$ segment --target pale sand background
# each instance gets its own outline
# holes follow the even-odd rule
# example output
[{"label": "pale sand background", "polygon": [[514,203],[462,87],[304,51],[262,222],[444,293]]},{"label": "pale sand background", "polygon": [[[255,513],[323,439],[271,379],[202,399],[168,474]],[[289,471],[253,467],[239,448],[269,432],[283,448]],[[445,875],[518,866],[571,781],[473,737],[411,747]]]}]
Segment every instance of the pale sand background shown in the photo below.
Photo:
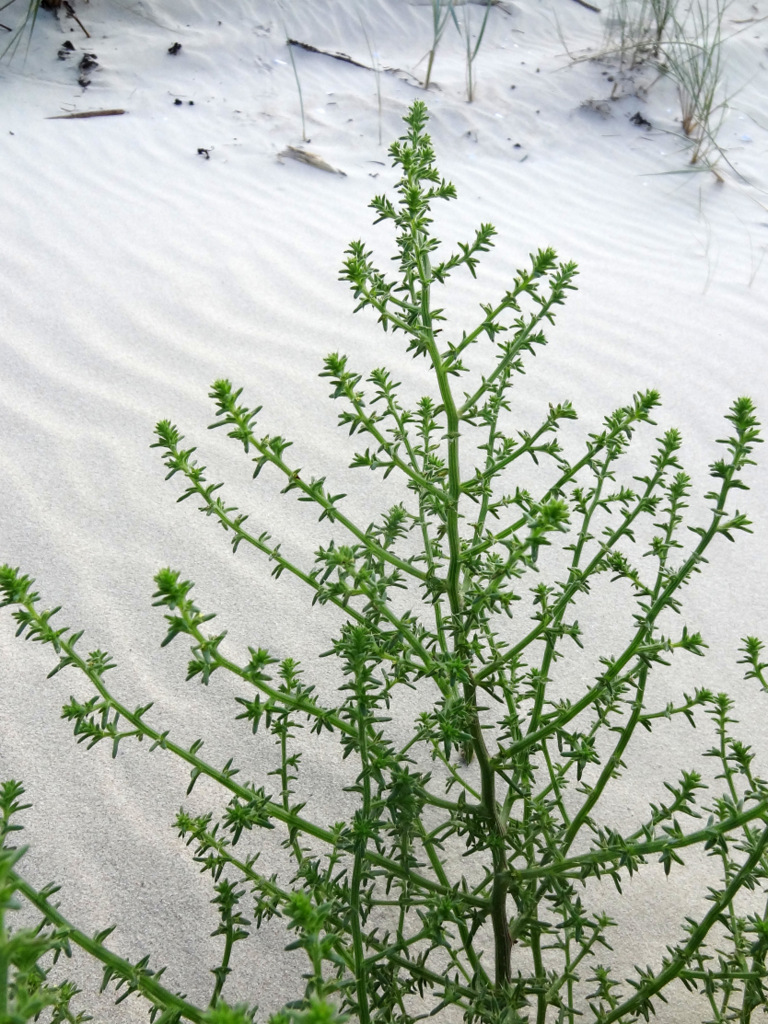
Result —
[{"label": "pale sand background", "polygon": [[[383,145],[379,145],[375,76],[324,56],[297,52],[312,151],[347,174],[338,177],[276,156],[302,140],[297,95],[276,7],[260,0],[93,2],[77,8],[93,39],[43,13],[28,53],[0,63],[1,558],[36,577],[46,605],[62,604],[61,623],[88,630],[82,648],[106,647],[121,667],[109,676],[115,692],[131,706],[155,700],[151,720],[185,744],[204,735],[207,758],[220,767],[232,755],[246,777],[267,784],[273,747],[233,722],[240,686],[216,677],[208,689],[184,681],[187,652],[180,642],[161,653],[162,619],[149,605],[154,571],[169,564],[194,581],[200,607],[216,611],[238,657],[249,643],[303,659],[308,679],[330,687],[334,666],[315,661],[339,620],[317,609],[286,576],[276,585],[255,553],[230,554],[226,538],[168,483],[151,443],[154,423],[165,416],[177,423],[230,496],[307,566],[320,537],[310,508],[278,495],[273,477],[252,487],[248,462],[221,433],[208,433],[210,381],[227,374],[263,409],[260,427],[294,439],[293,461],[349,491],[348,507],[364,522],[398,496],[387,484],[346,470],[351,454],[317,373],[324,353],[339,349],[363,370],[386,360],[417,394],[422,372],[365,316],[351,317],[352,299],[336,275],[347,242],[361,235],[386,252],[387,232],[372,228],[368,200],[395,181],[385,153],[414,97],[430,37],[430,9],[398,0],[290,2],[287,29],[302,41],[370,61],[356,14],[363,12],[378,62],[408,74],[381,74]],[[568,0],[542,0],[494,9],[476,65],[477,101],[465,103],[462,43],[449,29],[437,58],[428,104],[439,166],[460,192],[437,222],[447,242],[468,239],[480,219],[496,224],[500,238],[475,287],[460,277],[448,305],[460,325],[472,325],[479,303],[500,295],[530,251],[549,244],[580,265],[579,285],[515,395],[515,427],[536,427],[549,401],[571,399],[582,416],[568,434],[574,444],[637,389],[657,386],[664,398],[658,429],[644,433],[643,454],[661,429],[680,425],[685,435],[684,464],[695,480],[697,512],[730,400],[745,392],[768,410],[766,335],[768,136],[765,3],[734,2],[726,21],[727,91],[735,94],[719,137],[728,159],[720,186],[709,173],[688,174],[674,91],[667,82],[611,105],[606,119],[581,104],[607,99],[609,67],[566,57],[601,45],[606,20]],[[56,879],[63,912],[88,932],[118,923],[109,943],[123,955],[169,965],[164,982],[205,1006],[219,947],[211,886],[171,828],[176,809],[220,806],[210,785],[185,798],[187,769],[128,741],[114,762],[105,744],[87,753],[58,715],[68,695],[90,696],[78,677],[65,674],[46,682],[53,652],[15,640],[7,612],[0,619],[0,777],[22,779],[35,808],[25,813],[26,876],[38,885]],[[657,683],[658,706],[685,687],[731,687],[738,696],[744,738],[766,744],[766,703],[735,664],[740,636],[766,633],[765,569],[768,551],[768,470],[761,468],[742,502],[756,523],[755,536],[715,547],[707,575],[688,588],[686,621],[712,645],[706,662],[688,658]],[[624,926],[613,955],[620,968],[657,963],[686,913],[701,914],[699,863],[666,879],[653,867],[616,901],[606,887],[603,902]],[[713,742],[703,722],[697,733],[676,727],[639,738],[624,784],[605,812],[625,824]],[[275,924],[237,948],[226,998],[260,1002],[263,1015],[297,993],[302,961],[285,953]],[[337,790],[345,778],[336,750],[306,740],[305,774],[320,819],[331,822],[342,812]],[[613,594],[582,620],[592,628],[592,656],[612,650]],[[89,995],[83,1004],[104,1022],[146,1020],[143,1002],[117,1007]],[[703,1016],[690,997],[659,1006],[659,1021],[696,1022]],[[126,107],[123,118],[45,120],[64,111]],[[95,53],[101,66],[83,93],[74,66],[82,51]],[[55,59],[64,38],[78,48],[75,60]],[[648,133],[627,120],[638,109],[656,128]]]}]

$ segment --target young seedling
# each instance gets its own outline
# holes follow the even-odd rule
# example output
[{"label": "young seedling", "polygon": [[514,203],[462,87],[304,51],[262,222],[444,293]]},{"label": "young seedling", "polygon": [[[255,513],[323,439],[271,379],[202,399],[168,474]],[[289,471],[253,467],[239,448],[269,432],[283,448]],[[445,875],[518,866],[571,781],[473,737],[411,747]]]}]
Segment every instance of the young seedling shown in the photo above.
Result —
[{"label": "young seedling", "polygon": [[[416,102],[389,154],[401,173],[394,198],[378,195],[370,206],[395,231],[395,270],[383,272],[362,240],[351,243],[342,270],[359,310],[368,311],[424,368],[422,397],[406,403],[397,379],[383,365],[364,376],[340,352],[328,355],[323,368],[345,432],[361,440],[350,465],[379,477],[376,492],[400,480],[392,505],[359,523],[324,477],[302,472],[289,456],[290,442],[257,426],[261,408],[248,406],[228,379],[214,382],[215,422],[250,458],[255,476],[306,503],[336,534],[318,545],[313,566],[294,562],[274,539],[228,502],[169,419],[156,425],[156,443],[170,477],[229,535],[234,552],[251,548],[307,587],[308,598],[342,618],[329,650],[340,670],[336,696],[323,699],[292,658],[255,644],[240,654],[192,597],[193,584],[171,568],[156,574],[154,600],[167,619],[166,645],[186,638],[191,652],[187,678],[207,685],[228,674],[240,684],[236,715],[274,755],[271,793],[232,764],[217,768],[201,755],[202,739],[179,745],[165,723],[150,721],[150,703],[133,709],[117,698],[105,675],[115,667],[106,651],[80,652],[81,635],[54,621],[59,609],[45,610],[30,578],[6,565],[0,569],[2,604],[11,607],[19,635],[51,646],[58,658],[50,675],[74,670],[90,682],[95,695],[63,707],[79,742],[109,742],[114,757],[131,738],[186,762],[192,778],[214,781],[227,801],[218,820],[180,808],[174,824],[214,883],[223,947],[207,1009],[163,985],[160,970],[120,958],[104,944],[112,928],[90,938],[20,872],[21,850],[10,845],[24,787],[12,780],[0,787],[0,914],[17,894],[36,906],[47,929],[38,939],[0,927],[0,1021],[27,1022],[47,1003],[66,1021],[69,989],[52,991],[37,960],[75,944],[104,964],[104,983],[143,995],[161,1024],[249,1024],[256,1010],[224,1000],[233,946],[271,918],[280,917],[307,969],[272,1024],[413,1024],[428,1017],[477,1024],[627,1024],[662,1014],[670,989],[681,987],[711,1021],[748,1023],[765,1004],[768,944],[768,788],[763,754],[736,738],[735,700],[724,690],[675,688],[668,666],[705,653],[705,640],[681,618],[683,587],[706,566],[709,548],[751,528],[746,514],[732,508],[761,437],[751,400],[735,400],[697,519],[688,512],[693,483],[682,467],[679,431],[661,431],[645,470],[626,458],[637,434],[651,427],[660,396],[639,391],[582,441],[579,455],[559,440],[577,416],[569,401],[553,403],[535,429],[516,421],[511,392],[574,284],[577,268],[548,249],[537,251],[468,330],[448,325],[437,295],[460,270],[474,276],[497,231],[484,222],[471,240],[445,252],[432,232],[432,206],[457,195],[436,167],[423,103]],[[677,934],[656,961],[623,979],[611,963],[611,938],[618,927],[605,910],[606,895],[656,864],[684,879],[683,861],[699,850],[713,869],[712,884],[687,902]],[[701,762],[689,765],[629,823],[605,808],[607,793],[624,794],[622,775],[642,757],[638,736],[696,722],[708,732]],[[313,774],[302,761],[306,726],[349,766],[350,816],[312,799]],[[633,607],[615,650],[604,650],[601,629],[580,624],[596,593]],[[280,870],[236,845],[262,829],[278,830],[292,867]],[[762,642],[747,635],[741,648],[746,680],[768,692]],[[629,925],[642,932],[657,909],[654,902]],[[591,671],[583,671],[585,645],[595,653]]]}]

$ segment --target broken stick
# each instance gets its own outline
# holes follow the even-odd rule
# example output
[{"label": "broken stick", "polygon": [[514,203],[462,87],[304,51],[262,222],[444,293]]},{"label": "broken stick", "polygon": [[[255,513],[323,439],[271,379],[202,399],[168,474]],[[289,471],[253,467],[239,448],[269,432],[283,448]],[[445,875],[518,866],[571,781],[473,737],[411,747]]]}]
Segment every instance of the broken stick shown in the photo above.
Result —
[{"label": "broken stick", "polygon": [[311,44],[290,38],[287,41],[288,45],[296,46],[308,52],[327,56],[340,61],[348,63],[354,66],[373,71],[374,69],[353,59],[349,55],[336,51],[329,51],[320,49]]},{"label": "broken stick", "polygon": [[325,56],[332,58],[362,69],[375,72],[379,71],[389,74],[400,75],[404,75],[416,81],[415,76],[403,69],[384,66],[377,68],[360,62],[341,52],[324,50],[313,45],[289,37],[286,41],[288,46],[295,46],[308,52]]},{"label": "broken stick", "polygon": [[127,111],[119,109],[110,109],[76,112],[66,114],[49,116],[45,119],[78,119],[107,116],[123,115]]}]

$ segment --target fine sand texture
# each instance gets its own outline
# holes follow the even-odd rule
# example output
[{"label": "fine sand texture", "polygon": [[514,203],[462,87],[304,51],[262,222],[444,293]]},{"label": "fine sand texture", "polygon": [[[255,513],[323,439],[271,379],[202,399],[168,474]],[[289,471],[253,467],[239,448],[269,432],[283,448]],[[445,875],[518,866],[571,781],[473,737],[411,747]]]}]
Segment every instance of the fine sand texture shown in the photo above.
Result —
[{"label": "fine sand texture", "polygon": [[[229,499],[306,569],[333,532],[268,473],[252,482],[252,463],[212,422],[211,382],[228,376],[260,414],[259,431],[292,439],[291,461],[348,496],[344,508],[364,524],[400,498],[396,483],[348,466],[354,450],[319,372],[327,352],[346,352],[359,373],[387,364],[410,396],[423,393],[425,368],[355,305],[338,272],[349,241],[363,237],[384,261],[392,255],[391,234],[372,224],[371,198],[397,181],[386,153],[414,99],[426,100],[439,168],[459,192],[436,216],[436,233],[453,247],[489,220],[498,230],[497,245],[480,265],[478,282],[457,275],[445,300],[452,337],[476,322],[480,304],[500,297],[530,253],[548,245],[579,265],[578,284],[512,396],[514,429],[537,427],[551,402],[572,401],[580,419],[567,427],[572,450],[639,389],[657,388],[664,405],[638,444],[634,472],[643,472],[660,432],[679,426],[685,439],[680,459],[694,481],[690,515],[701,520],[729,404],[746,393],[768,414],[768,110],[768,8],[763,0],[733,0],[723,20],[724,97],[716,172],[691,164],[674,85],[647,68],[620,82],[610,60],[585,60],[603,49],[611,18],[571,0],[506,0],[492,9],[475,65],[476,99],[467,103],[463,41],[451,26],[438,49],[429,92],[421,88],[432,31],[429,3],[388,0],[196,0],[91,0],[74,8],[81,23],[41,11],[34,33],[0,62],[0,559],[34,577],[45,607],[62,606],[58,623],[85,630],[82,650],[106,649],[119,666],[108,675],[112,689],[130,708],[155,702],[147,720],[183,745],[203,737],[208,761],[221,768],[231,756],[244,778],[269,788],[276,757],[272,739],[235,720],[243,684],[215,675],[208,687],[185,681],[188,649],[179,641],[160,651],[166,624],[151,600],[154,573],[168,565],[195,582],[195,601],[227,632],[226,648],[241,661],[249,645],[302,660],[306,680],[328,694],[340,680],[331,658],[318,660],[341,622],[285,573],[277,582],[254,550],[232,554],[227,537],[166,476],[152,437],[157,420],[176,423]],[[221,947],[211,885],[172,826],[178,809],[221,812],[223,797],[203,782],[187,798],[188,769],[170,756],[128,739],[113,760],[108,744],[76,745],[60,707],[93,694],[71,670],[46,679],[56,660],[51,649],[18,640],[7,609],[0,617],[0,779],[20,779],[26,788],[23,874],[38,887],[55,880],[61,912],[88,934],[118,924],[108,943],[122,956],[167,966],[163,984],[205,1007]],[[650,697],[654,708],[699,685],[735,694],[740,735],[764,756],[768,746],[768,700],[737,664],[743,635],[768,636],[768,460],[760,450],[739,505],[754,521],[754,534],[714,545],[706,571],[687,588],[684,621],[710,644],[706,660],[680,657]],[[605,906],[620,926],[604,958],[630,977],[634,966],[658,966],[667,944],[679,941],[684,917],[705,912],[706,859],[694,859],[668,877],[654,864],[627,886],[622,900],[606,885]],[[700,767],[714,736],[703,716],[696,730],[674,724],[642,735],[626,755],[627,770],[603,814],[618,827],[644,814],[682,770]],[[235,949],[226,999],[260,1004],[259,1020],[301,993],[303,964],[276,920]],[[330,825],[354,806],[339,745],[306,736],[302,795],[319,823]],[[101,1022],[146,1021],[144,1002],[97,995],[101,972],[78,956],[65,970],[86,989],[79,1004]],[[583,615],[592,652],[610,653],[619,614],[632,612],[604,594]],[[700,1024],[706,1011],[684,991],[656,1006],[664,1024]],[[248,836],[243,853],[263,848],[261,870],[284,865],[280,839]],[[380,71],[293,46],[304,103],[306,139],[286,36]],[[23,17],[19,0],[0,15],[10,29]],[[426,691],[407,699],[406,716],[430,700]],[[483,8],[472,3],[468,15],[479,29]],[[106,109],[124,114],[65,118]]]}]

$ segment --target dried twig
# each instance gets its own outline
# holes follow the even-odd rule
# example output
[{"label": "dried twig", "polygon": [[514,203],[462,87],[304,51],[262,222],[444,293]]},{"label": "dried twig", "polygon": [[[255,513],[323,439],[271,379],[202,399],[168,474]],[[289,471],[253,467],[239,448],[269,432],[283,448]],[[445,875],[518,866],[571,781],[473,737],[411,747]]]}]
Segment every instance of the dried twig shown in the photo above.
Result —
[{"label": "dried twig", "polygon": [[117,108],[115,109],[110,109],[76,112],[66,114],[49,116],[45,119],[79,119],[97,117],[122,115],[126,113],[126,110]]},{"label": "dried twig", "polygon": [[91,38],[90,34],[77,16],[72,6],[67,0],[63,0],[63,6],[68,16],[74,19],[74,20],[84,33],[87,38]]},{"label": "dried twig", "polygon": [[327,56],[360,68],[374,72],[384,71],[385,73],[394,74],[405,75],[412,78],[416,77],[400,68],[384,67],[376,68],[357,61],[346,54],[336,51],[328,51],[318,48],[311,44],[294,39],[288,38],[286,43],[290,46],[296,46],[308,52]]},{"label": "dried twig", "polygon": [[358,62],[346,54],[339,52],[326,51],[309,44],[290,38],[287,41],[288,45],[296,46],[306,51],[327,56],[367,70],[374,70],[373,68]]},{"label": "dried twig", "polygon": [[575,2],[586,8],[596,13],[601,13],[601,8],[590,3],[586,0],[575,0]]}]

